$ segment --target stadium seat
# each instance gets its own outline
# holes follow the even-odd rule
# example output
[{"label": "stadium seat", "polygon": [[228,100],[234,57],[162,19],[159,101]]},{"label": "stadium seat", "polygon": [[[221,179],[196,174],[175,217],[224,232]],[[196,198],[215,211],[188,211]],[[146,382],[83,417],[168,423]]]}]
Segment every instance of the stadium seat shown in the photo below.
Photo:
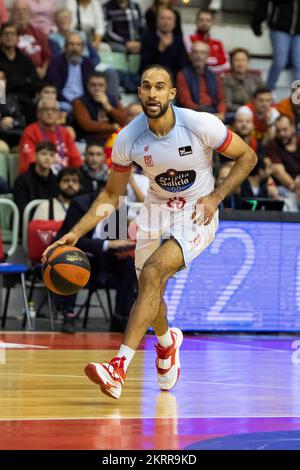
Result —
[{"label": "stadium seat", "polygon": [[0,153],[0,176],[2,176],[7,182],[8,176],[7,163],[5,155]]},{"label": "stadium seat", "polygon": [[[0,318],[2,318],[1,325],[4,329],[6,322],[10,291],[15,284],[15,277],[19,278],[21,282],[22,293],[27,324],[29,330],[32,329],[27,296],[25,280],[25,274],[28,270],[27,266],[23,264],[6,262],[8,261],[3,259],[0,262]],[[6,198],[0,197],[0,207],[8,207],[12,216],[12,236],[9,247],[7,251],[7,256],[8,258],[14,254],[18,245],[19,221],[19,212],[17,207],[14,202]],[[7,278],[5,302],[3,312],[2,311],[2,297],[4,282],[4,278]],[[2,244],[2,240],[0,237],[0,244]]]},{"label": "stadium seat", "polygon": [[13,187],[14,182],[19,173],[19,154],[17,153],[11,153],[7,155],[7,156],[8,178],[10,186],[11,187]]}]

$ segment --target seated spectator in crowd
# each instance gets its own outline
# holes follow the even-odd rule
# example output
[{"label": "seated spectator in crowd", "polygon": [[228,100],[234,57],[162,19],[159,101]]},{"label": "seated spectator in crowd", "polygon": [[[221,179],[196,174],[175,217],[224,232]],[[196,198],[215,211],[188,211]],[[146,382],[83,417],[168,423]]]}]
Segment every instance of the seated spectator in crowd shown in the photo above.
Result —
[{"label": "seated spectator in crowd", "polygon": [[83,193],[89,193],[95,191],[100,191],[105,185],[107,180],[108,174],[108,168],[106,164],[106,160],[103,146],[96,142],[91,142],[86,147],[84,164],[80,169],[81,191]]},{"label": "seated spectator in crowd", "polygon": [[[55,85],[49,83],[45,81],[43,82],[42,82],[37,93],[35,101],[36,107],[35,113],[31,122],[32,122],[36,121],[37,117],[37,106],[39,101],[44,98],[52,99],[56,101],[57,101],[58,97],[57,89],[56,89]],[[58,117],[57,124],[64,125],[66,124],[67,120],[67,112],[65,111],[60,110],[59,116]],[[75,134],[74,130],[72,128],[72,136],[76,137]]]},{"label": "seated spectator in crowd", "polygon": [[[112,165],[112,161],[111,158],[113,145],[118,134],[122,128],[123,127],[119,127],[106,141],[105,144],[104,149],[106,157],[106,164],[107,164],[110,169]],[[138,103],[130,103],[126,108],[125,114],[126,116],[125,125],[129,124],[132,120],[142,112],[143,112],[142,106]]]},{"label": "seated spectator in crowd", "polygon": [[[266,148],[266,155],[272,160],[273,166],[273,175],[280,185],[290,191],[294,191],[295,187],[295,180],[298,175],[300,175],[300,136],[296,134],[296,130],[293,121],[287,116],[281,115],[283,116],[278,117],[275,123],[275,128],[276,132],[274,140],[270,142]],[[281,194],[286,195],[284,190]]]},{"label": "seated spectator in crowd", "polygon": [[0,194],[6,194],[11,192],[10,186],[9,185],[7,181],[1,176],[0,177]]},{"label": "seated spectator in crowd", "polygon": [[102,8],[99,0],[65,0],[65,7],[71,12],[72,22],[71,26],[73,30],[76,29],[85,32],[92,43],[92,46],[96,49],[98,49],[104,35],[105,30],[104,17]]},{"label": "seated spectator in crowd", "polygon": [[[29,6],[31,11],[31,21],[32,25],[40,30],[48,36],[51,32],[57,30],[53,20],[54,12],[56,7],[60,2],[60,0],[26,0]],[[6,2],[7,8],[11,9],[13,4],[14,0],[5,0]]]},{"label": "seated spectator in crowd", "polygon": [[147,31],[142,38],[141,57],[140,70],[141,72],[147,67],[153,64],[159,64],[168,67],[176,77],[177,73],[187,64],[187,58],[182,38],[181,36],[174,33],[176,18],[174,11],[169,9],[164,9],[158,12],[157,21],[157,31]]},{"label": "seated spectator in crowd", "polygon": [[246,179],[242,183],[240,187],[240,196],[243,198],[251,197],[260,198],[267,198],[278,199],[278,193],[275,185],[274,184],[273,180],[269,181],[266,171],[265,163],[263,158],[259,158],[257,164]]},{"label": "seated spectator in crowd", "polygon": [[291,91],[291,95],[289,97],[282,100],[275,105],[280,114],[288,116],[292,120],[295,125],[297,132],[300,132],[300,84],[295,86],[297,87],[293,87]]},{"label": "seated spectator in crowd", "polygon": [[259,75],[249,72],[249,66],[250,56],[248,50],[241,48],[236,48],[230,53],[231,71],[225,74],[223,78],[228,119],[231,120],[234,118],[234,113],[242,106],[253,99],[254,93],[258,87],[264,86],[259,76]]},{"label": "seated spectator in crowd", "polygon": [[57,197],[53,197],[52,201],[46,200],[40,204],[39,204],[34,213],[33,220],[49,220],[49,206],[52,202],[53,206],[53,220],[59,221],[64,220],[72,199],[79,193],[80,187],[80,176],[79,169],[72,167],[66,167],[61,169],[57,176],[57,181],[58,193]]},{"label": "seated spectator in crowd", "polygon": [[209,52],[209,46],[205,43],[200,41],[193,43],[190,55],[190,65],[185,66],[178,74],[176,82],[177,92],[177,101],[180,106],[198,111],[203,111],[211,113],[224,120],[226,108],[222,78],[208,69],[206,63]]},{"label": "seated spectator in crowd", "polygon": [[[94,284],[98,283],[105,284],[111,275],[116,282],[116,296],[115,311],[111,323],[111,331],[122,331],[125,327],[130,311],[136,296],[136,292],[137,284],[134,265],[134,260],[132,256],[128,256],[118,259],[118,255],[133,247],[134,242],[124,239],[113,239],[111,240],[99,238],[98,226],[89,232],[78,241],[76,246],[82,250],[91,254],[90,260],[92,271],[92,278],[90,282]],[[56,237],[59,238],[68,232],[81,218],[88,210],[99,193],[95,192],[75,197],[72,201],[68,211],[63,225]],[[64,316],[63,332],[74,333],[75,329],[75,320],[74,309],[76,296],[69,296],[63,300],[62,308]]]},{"label": "seated spectator in crowd", "polygon": [[171,9],[174,11],[176,18],[176,23],[174,33],[182,36],[181,19],[179,12],[175,9],[173,9],[173,0],[154,0],[150,8],[147,9],[145,13],[146,24],[149,31],[156,31],[157,15],[159,11],[165,8]]},{"label": "seated spectator in crowd", "polygon": [[57,124],[59,113],[59,107],[58,102],[52,99],[43,99],[39,101],[37,114],[38,120],[26,127],[19,144],[20,153],[19,164],[19,173],[26,172],[30,164],[35,161],[35,156],[34,149],[37,142],[48,140],[56,145],[56,158],[53,164],[53,170],[57,173],[63,166],[71,166],[80,167],[82,164],[82,160],[73,138],[67,128]]},{"label": "seated spectator in crowd", "polygon": [[34,148],[34,161],[29,166],[27,170],[17,177],[14,183],[13,190],[14,200],[19,209],[21,214],[22,214],[27,204],[34,199],[48,199],[57,196],[57,180],[51,169],[56,160],[56,147],[52,142],[44,141],[38,141]]},{"label": "seated spectator in crowd", "polygon": [[[26,124],[25,116],[24,116],[22,107],[20,105],[17,95],[11,93],[7,93],[5,97],[5,103],[0,103],[0,138],[5,144],[7,148],[4,153],[8,153],[9,148],[17,146],[21,137],[21,136]],[[0,81],[6,83],[6,71],[5,67],[0,66]],[[4,152],[3,151],[3,145],[0,145],[0,151]]]},{"label": "seated spectator in crowd", "polygon": [[131,0],[111,0],[103,4],[104,17],[106,26],[104,39],[110,46],[113,52],[122,52],[128,54],[139,54],[141,49],[141,38],[144,27],[144,22],[139,4]]},{"label": "seated spectator in crowd", "polygon": [[12,23],[6,23],[2,25],[0,32],[0,66],[6,68],[7,88],[7,93],[15,94],[18,99],[20,104],[26,113],[26,119],[28,119],[33,110],[33,99],[38,88],[39,84],[39,78],[33,63],[26,55],[19,51],[17,46],[18,42],[18,34],[16,26]]},{"label": "seated spectator in crowd", "polygon": [[[227,209],[235,209],[237,210],[241,208],[240,188],[238,187],[233,191],[220,203],[219,208],[220,210]],[[223,182],[228,176],[234,164],[234,162],[228,161],[222,165],[219,169],[218,176],[216,180],[216,187],[223,183]]]},{"label": "seated spectator in crowd", "polygon": [[212,11],[203,9],[198,11],[196,18],[196,25],[197,29],[196,33],[185,37],[185,43],[187,51],[190,52],[192,43],[199,41],[203,41],[207,43],[210,48],[210,52],[209,56],[207,60],[207,64],[210,69],[216,73],[220,73],[230,69],[229,56],[220,40],[212,39],[210,35],[210,30],[213,24],[214,20],[214,15]]},{"label": "seated spectator in crowd", "polygon": [[83,56],[89,58],[95,67],[100,61],[100,59],[97,51],[87,39],[87,34],[83,31],[76,31],[71,27],[72,21],[72,16],[70,10],[64,7],[56,10],[54,17],[57,28],[57,32],[52,32],[49,36],[49,43],[51,50],[53,56],[56,56],[64,52],[65,48],[65,42],[67,35],[73,31],[79,33],[81,36],[85,45],[83,52]]},{"label": "seated spectator in crowd", "polygon": [[125,110],[121,104],[115,97],[111,96],[107,93],[107,84],[105,74],[101,72],[92,72],[87,79],[87,93],[73,101],[73,112],[74,120],[77,132],[77,138],[88,141],[97,141],[103,143],[105,139],[117,129],[125,123]]},{"label": "seated spectator in crowd", "polygon": [[19,35],[18,44],[18,49],[28,56],[32,61],[36,68],[39,77],[42,78],[45,76],[47,68],[51,58],[51,52],[50,50],[47,36],[37,28],[32,25],[30,21],[31,17],[31,12],[27,0],[17,0],[13,5],[11,13],[11,18],[17,27]]},{"label": "seated spectator in crowd", "polygon": [[72,110],[72,101],[81,96],[86,92],[86,82],[88,74],[93,71],[94,67],[90,59],[83,56],[84,44],[82,38],[79,33],[69,33],[66,39],[65,52],[55,57],[53,57],[49,65],[46,76],[46,80],[56,86],[61,109],[70,113]]},{"label": "seated spectator in crowd", "polygon": [[132,173],[127,186],[127,190],[126,195],[129,202],[144,202],[145,197],[147,193],[149,185],[149,178],[140,172],[137,165],[133,164],[132,169]]},{"label": "seated spectator in crowd", "polygon": [[2,24],[8,21],[9,17],[8,16],[7,8],[6,10],[5,0],[0,0],[0,28]]},{"label": "seated spectator in crowd", "polygon": [[232,128],[234,132],[242,138],[256,153],[260,153],[259,150],[258,143],[256,139],[253,134],[254,128],[253,117],[248,113],[238,113],[235,117]]},{"label": "seated spectator in crowd", "polygon": [[273,104],[272,92],[268,88],[262,87],[255,90],[253,101],[249,102],[245,105],[241,107],[237,110],[237,114],[244,113],[248,114],[253,118],[254,126],[254,135],[258,141],[265,145],[266,143],[274,137],[275,133],[275,128],[274,124],[276,119],[279,115],[279,113]]},{"label": "seated spectator in crowd", "polygon": [[295,178],[293,194],[291,191],[285,199],[285,205],[283,210],[285,211],[294,212],[299,212],[300,210],[300,175],[299,175]]}]

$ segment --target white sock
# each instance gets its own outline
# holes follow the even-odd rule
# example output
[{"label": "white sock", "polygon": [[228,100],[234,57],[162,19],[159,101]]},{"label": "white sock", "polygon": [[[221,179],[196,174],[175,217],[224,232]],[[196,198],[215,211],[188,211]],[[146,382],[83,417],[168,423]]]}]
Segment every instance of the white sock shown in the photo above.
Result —
[{"label": "white sock", "polygon": [[163,347],[163,348],[167,348],[171,346],[173,344],[173,340],[171,334],[170,329],[169,327],[167,331],[165,334],[161,336],[157,336],[158,341],[159,345]]},{"label": "white sock", "polygon": [[126,372],[129,365],[136,351],[132,349],[127,346],[122,344],[120,347],[119,351],[116,355],[115,357],[125,357],[126,359],[124,363],[124,371]]}]

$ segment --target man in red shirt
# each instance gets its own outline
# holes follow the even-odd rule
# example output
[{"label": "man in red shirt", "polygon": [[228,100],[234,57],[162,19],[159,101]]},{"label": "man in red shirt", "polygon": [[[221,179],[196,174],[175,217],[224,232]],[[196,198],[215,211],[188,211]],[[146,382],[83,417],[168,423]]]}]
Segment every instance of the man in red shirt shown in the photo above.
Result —
[{"label": "man in red shirt", "polygon": [[35,161],[35,144],[40,141],[49,141],[55,144],[57,149],[56,160],[53,170],[56,174],[63,166],[69,166],[80,167],[83,163],[78,149],[69,131],[66,127],[57,124],[59,116],[59,106],[57,101],[52,99],[44,99],[39,100],[37,114],[38,121],[31,124],[25,128],[24,132],[19,145],[20,152],[19,165],[19,173],[27,171],[29,164]]},{"label": "man in red shirt", "polygon": [[176,82],[177,90],[177,99],[180,106],[198,111],[202,111],[209,112],[224,120],[226,108],[223,84],[221,77],[209,70],[206,64],[209,53],[209,47],[207,43],[198,41],[193,43],[190,55],[191,64],[182,69],[178,74]]},{"label": "man in red shirt", "polygon": [[185,37],[184,40],[187,51],[190,52],[192,43],[199,41],[203,41],[207,43],[210,47],[210,51],[209,56],[207,60],[207,64],[210,69],[216,73],[220,73],[230,69],[230,63],[229,56],[220,40],[212,39],[209,33],[214,21],[214,17],[213,13],[209,10],[200,9],[197,14],[196,19],[196,25],[197,29],[196,33],[190,35]]},{"label": "man in red shirt", "polygon": [[18,48],[31,59],[35,66],[38,74],[40,78],[44,78],[49,63],[51,58],[51,52],[50,50],[47,36],[41,31],[30,23],[30,8],[26,0],[17,0],[13,5],[11,14],[13,22],[14,22],[18,30],[19,35]]}]

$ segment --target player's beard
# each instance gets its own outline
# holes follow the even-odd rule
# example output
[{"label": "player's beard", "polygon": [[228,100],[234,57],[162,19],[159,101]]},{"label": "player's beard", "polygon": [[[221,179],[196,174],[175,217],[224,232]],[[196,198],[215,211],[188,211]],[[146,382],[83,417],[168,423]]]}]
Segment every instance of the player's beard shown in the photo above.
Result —
[{"label": "player's beard", "polygon": [[147,105],[146,103],[141,103],[143,110],[146,116],[151,119],[157,119],[161,117],[167,112],[169,106],[169,102],[168,100],[165,104],[157,103],[159,106],[159,107],[158,111],[154,113],[150,112],[150,113],[148,112]]}]

